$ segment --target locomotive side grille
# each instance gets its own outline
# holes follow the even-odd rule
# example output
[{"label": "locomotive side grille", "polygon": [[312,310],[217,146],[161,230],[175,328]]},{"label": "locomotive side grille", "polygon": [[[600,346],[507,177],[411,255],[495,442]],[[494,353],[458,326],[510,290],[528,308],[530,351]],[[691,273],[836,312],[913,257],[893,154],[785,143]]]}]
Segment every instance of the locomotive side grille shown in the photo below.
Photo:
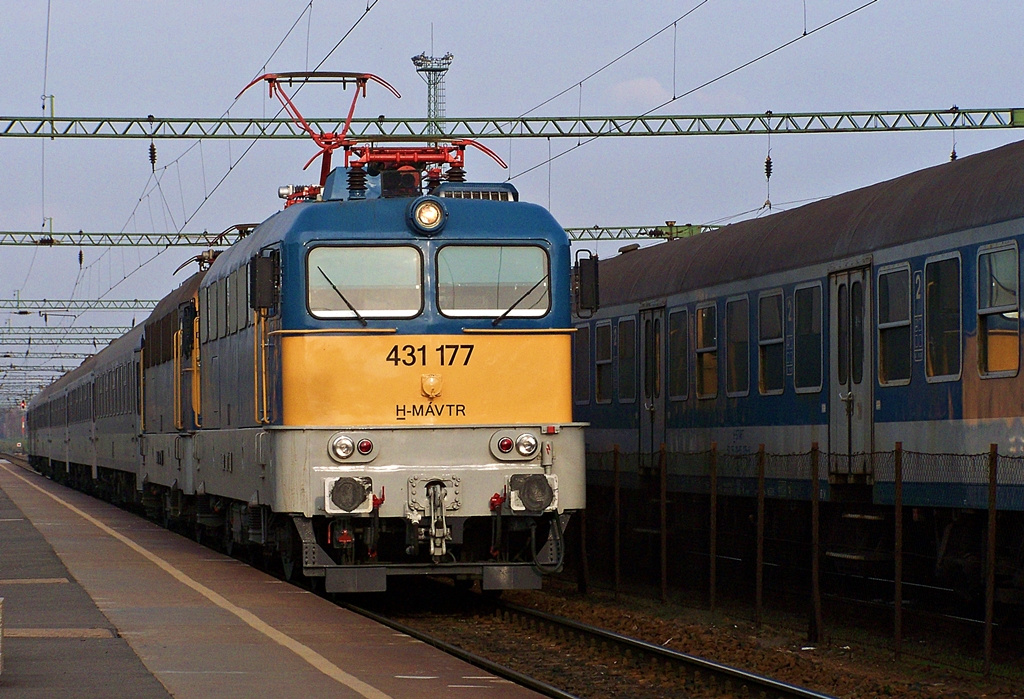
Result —
[{"label": "locomotive side grille", "polygon": [[493,201],[514,201],[512,193],[508,191],[478,190],[443,190],[438,192],[438,196],[445,198],[460,199],[486,200]]}]

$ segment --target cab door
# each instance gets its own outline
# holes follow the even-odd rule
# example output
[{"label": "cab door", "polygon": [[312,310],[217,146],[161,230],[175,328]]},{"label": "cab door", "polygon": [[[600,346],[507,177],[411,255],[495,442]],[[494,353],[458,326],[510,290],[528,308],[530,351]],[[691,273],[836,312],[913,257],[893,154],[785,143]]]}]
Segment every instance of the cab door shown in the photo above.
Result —
[{"label": "cab door", "polygon": [[870,455],[873,450],[873,388],[874,380],[872,355],[871,310],[870,267],[860,267],[830,274],[830,385],[832,393],[829,397],[830,411],[829,441],[831,455],[830,478],[837,483],[870,483],[871,471]]},{"label": "cab door", "polygon": [[657,468],[661,445],[665,442],[665,415],[666,409],[664,367],[664,307],[641,310],[640,317],[640,359],[642,398],[639,405],[639,464],[642,472],[646,469],[652,470]]}]

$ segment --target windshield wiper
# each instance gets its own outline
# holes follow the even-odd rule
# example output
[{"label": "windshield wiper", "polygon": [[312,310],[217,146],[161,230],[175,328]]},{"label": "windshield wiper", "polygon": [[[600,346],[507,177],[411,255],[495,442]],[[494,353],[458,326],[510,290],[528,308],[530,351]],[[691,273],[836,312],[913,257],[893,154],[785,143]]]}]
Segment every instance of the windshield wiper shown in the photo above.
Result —
[{"label": "windshield wiper", "polygon": [[524,300],[545,281],[547,280],[548,276],[546,273],[545,275],[520,297],[507,309],[499,316],[492,321],[492,326],[496,327],[503,320]]},{"label": "windshield wiper", "polygon": [[330,285],[363,326],[367,326],[367,322],[358,311],[348,300],[323,270],[319,265],[317,268]]}]

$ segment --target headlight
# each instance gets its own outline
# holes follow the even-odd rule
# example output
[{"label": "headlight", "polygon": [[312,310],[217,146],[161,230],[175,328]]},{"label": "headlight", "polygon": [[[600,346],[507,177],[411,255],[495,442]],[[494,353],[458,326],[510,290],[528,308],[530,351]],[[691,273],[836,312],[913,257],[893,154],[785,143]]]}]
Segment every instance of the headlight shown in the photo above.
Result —
[{"label": "headlight", "polygon": [[415,214],[417,222],[424,229],[429,230],[437,227],[443,218],[443,213],[440,206],[436,201],[428,200],[417,206]]},{"label": "headlight", "polygon": [[538,440],[532,434],[526,433],[519,436],[516,442],[516,448],[519,454],[525,457],[531,456],[536,451],[538,444]]},{"label": "headlight", "polygon": [[433,197],[425,196],[413,201],[407,211],[407,222],[414,232],[425,235],[433,235],[437,233],[444,227],[448,214],[441,201]]},{"label": "headlight", "polygon": [[330,443],[330,453],[335,459],[342,460],[348,459],[353,453],[355,449],[355,445],[352,439],[346,436],[338,436]]}]

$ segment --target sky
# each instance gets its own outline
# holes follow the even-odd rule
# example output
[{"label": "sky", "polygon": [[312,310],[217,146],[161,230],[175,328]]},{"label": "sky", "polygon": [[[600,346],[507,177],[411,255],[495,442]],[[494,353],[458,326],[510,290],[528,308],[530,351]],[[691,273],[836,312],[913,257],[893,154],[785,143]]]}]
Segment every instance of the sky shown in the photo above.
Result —
[{"label": "sky", "polygon": [[[314,69],[375,73],[396,87],[402,98],[372,87],[356,116],[424,117],[428,92],[409,59],[421,53],[455,56],[446,80],[446,116],[640,115],[686,92],[654,114],[701,114],[1014,107],[1024,105],[1023,2],[954,0],[696,0],[661,2],[310,0],[194,1],[0,0],[5,25],[0,33],[0,115],[33,117],[43,113],[41,95],[51,95],[57,116],[171,117],[272,117],[278,107],[258,88],[234,98],[259,73]],[[547,206],[563,226],[654,226],[671,219],[680,223],[723,223],[766,213],[766,199],[776,211],[946,162],[954,146],[960,157],[1024,138],[1021,130],[967,131],[888,134],[775,135],[770,140],[773,171],[769,191],[763,169],[770,139],[764,135],[605,138],[577,147],[576,140],[486,140],[511,167],[504,171],[480,153],[469,153],[467,170],[472,181],[513,181],[523,199]],[[0,137],[0,231],[219,232],[237,223],[262,221],[281,208],[278,185],[316,182],[317,166],[301,169],[317,149],[307,141],[157,141],[157,174],[150,166],[147,141],[133,139],[43,140]],[[65,249],[0,246],[0,298],[158,299],[182,282],[194,265],[173,273],[199,250],[188,248],[85,248]],[[338,116],[347,110],[351,94],[332,86],[311,86],[296,98],[306,116]],[[49,317],[49,325],[110,326],[142,321],[141,313],[89,313],[77,318]],[[0,325],[43,325],[42,317],[6,315]],[[701,89],[693,89],[789,42],[784,48]],[[595,245],[601,257],[614,255],[622,240]],[[865,4],[864,8],[824,28],[815,29]]]}]

